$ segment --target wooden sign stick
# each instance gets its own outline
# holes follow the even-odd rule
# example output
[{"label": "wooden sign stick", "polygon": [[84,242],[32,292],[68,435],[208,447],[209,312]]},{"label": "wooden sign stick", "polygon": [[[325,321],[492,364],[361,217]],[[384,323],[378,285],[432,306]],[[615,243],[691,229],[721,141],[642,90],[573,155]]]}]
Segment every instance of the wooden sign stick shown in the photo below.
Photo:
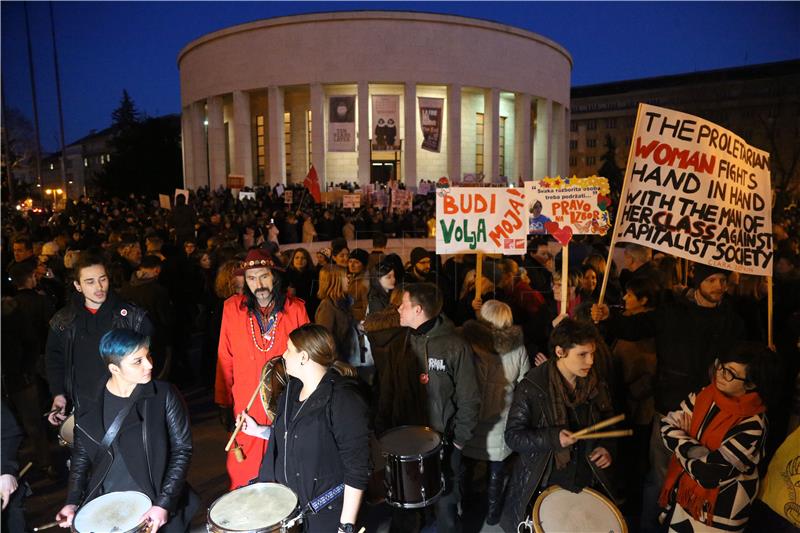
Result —
[{"label": "wooden sign stick", "polygon": [[568,292],[569,260],[568,256],[569,250],[569,244],[567,244],[562,247],[561,284],[561,303],[560,314],[568,314],[568,299],[569,297]]},{"label": "wooden sign stick", "polygon": [[475,290],[475,295],[473,303],[478,303],[482,302],[482,281],[483,253],[479,251],[476,255],[476,267]]},{"label": "wooden sign stick", "polygon": [[767,285],[768,307],[768,345],[770,349],[775,350],[773,339],[773,306],[774,302],[773,295],[773,280],[772,276],[767,276]]},{"label": "wooden sign stick", "polygon": [[[238,416],[239,419],[233,432],[226,445],[224,450],[227,452],[229,451],[236,437],[241,430],[242,426],[244,422],[244,417]],[[248,413],[261,388],[263,380],[263,376],[259,381],[257,386],[243,413]]]}]

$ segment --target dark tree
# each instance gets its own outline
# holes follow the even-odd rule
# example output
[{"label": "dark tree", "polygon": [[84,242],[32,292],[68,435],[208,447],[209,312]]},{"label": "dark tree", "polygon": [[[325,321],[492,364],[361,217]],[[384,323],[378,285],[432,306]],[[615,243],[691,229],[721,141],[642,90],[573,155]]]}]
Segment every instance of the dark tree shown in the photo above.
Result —
[{"label": "dark tree", "polygon": [[112,125],[121,130],[125,130],[131,128],[140,123],[141,119],[141,116],[127,90],[123,90],[123,94],[121,99],[119,107],[112,112]]},{"label": "dark tree", "polygon": [[618,166],[616,160],[616,144],[614,140],[610,135],[606,135],[606,151],[601,157],[602,164],[597,172],[598,176],[607,178],[611,192],[611,195],[615,205],[618,205],[624,174],[623,169]]}]

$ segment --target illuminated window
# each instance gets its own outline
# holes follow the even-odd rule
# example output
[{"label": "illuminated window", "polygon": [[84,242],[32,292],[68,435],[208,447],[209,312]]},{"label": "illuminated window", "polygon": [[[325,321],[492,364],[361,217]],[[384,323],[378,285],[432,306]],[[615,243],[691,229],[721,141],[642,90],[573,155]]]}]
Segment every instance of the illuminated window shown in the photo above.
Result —
[{"label": "illuminated window", "polygon": [[50,170],[54,170],[54,165],[52,162],[50,165]]},{"label": "illuminated window", "polygon": [[476,134],[475,139],[476,145],[476,154],[475,173],[480,174],[484,172],[484,113],[476,113]]},{"label": "illuminated window", "polygon": [[110,154],[106,154],[106,162],[110,162]]},{"label": "illuminated window", "polygon": [[265,132],[264,115],[256,115],[256,146],[257,160],[256,164],[257,172],[257,183],[264,183],[266,155],[265,154]]},{"label": "illuminated window", "polygon": [[502,117],[502,115],[499,119],[499,140],[498,145],[499,167],[499,176],[505,176],[505,135],[506,121],[507,117]]},{"label": "illuminated window", "polygon": [[89,159],[85,157],[83,160],[84,162],[84,167],[88,167],[89,165]]},{"label": "illuminated window", "polygon": [[288,112],[284,112],[284,129],[285,151],[285,165],[287,182],[291,175],[292,164],[291,163],[291,114]]}]

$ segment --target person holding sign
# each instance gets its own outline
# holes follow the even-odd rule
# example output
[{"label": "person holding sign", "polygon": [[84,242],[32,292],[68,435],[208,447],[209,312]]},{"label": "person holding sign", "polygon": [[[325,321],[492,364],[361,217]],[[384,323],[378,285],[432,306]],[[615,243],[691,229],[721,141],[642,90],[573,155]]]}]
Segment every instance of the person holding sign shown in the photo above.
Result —
[{"label": "person holding sign", "polygon": [[658,531],[657,492],[664,480],[669,455],[660,442],[660,420],[665,414],[677,408],[681,400],[707,383],[708,371],[717,355],[731,350],[735,341],[740,340],[746,331],[741,319],[724,299],[727,285],[727,273],[719,268],[696,263],[694,279],[695,290],[691,296],[664,300],[654,310],[630,316],[615,315],[609,318],[609,307],[604,304],[592,305],[592,319],[596,322],[603,321],[612,337],[634,341],[650,338],[655,338],[658,365],[655,381],[655,404],[656,412],[653,422],[650,446],[650,468],[643,492],[642,531]]}]

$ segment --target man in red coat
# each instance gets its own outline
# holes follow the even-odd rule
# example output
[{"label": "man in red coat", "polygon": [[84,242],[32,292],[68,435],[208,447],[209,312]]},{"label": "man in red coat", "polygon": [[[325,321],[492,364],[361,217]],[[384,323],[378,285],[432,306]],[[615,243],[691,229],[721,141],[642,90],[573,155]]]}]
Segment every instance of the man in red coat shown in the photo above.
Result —
[{"label": "man in red coat", "polygon": [[[219,342],[215,392],[215,402],[223,408],[232,408],[235,416],[242,412],[259,384],[262,368],[269,360],[282,355],[287,349],[288,334],[296,328],[309,322],[304,302],[286,294],[281,275],[283,268],[279,259],[269,249],[255,249],[249,251],[240,269],[246,279],[243,294],[232,296],[225,301]],[[235,438],[246,458],[239,463],[232,447],[227,458],[227,469],[231,482],[230,489],[243,486],[256,477],[267,446],[267,440],[246,435],[242,431]],[[260,425],[271,423],[260,401],[255,401],[248,413]]]}]

